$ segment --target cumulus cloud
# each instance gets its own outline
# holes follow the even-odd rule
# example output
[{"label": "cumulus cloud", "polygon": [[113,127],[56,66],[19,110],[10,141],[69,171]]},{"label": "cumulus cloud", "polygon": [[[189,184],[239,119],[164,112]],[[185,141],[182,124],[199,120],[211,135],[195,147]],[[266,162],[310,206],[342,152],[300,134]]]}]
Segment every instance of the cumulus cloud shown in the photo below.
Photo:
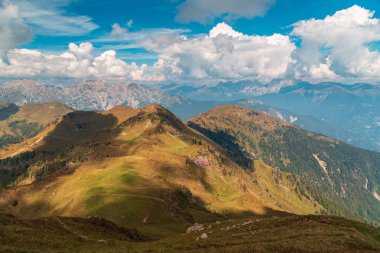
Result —
[{"label": "cumulus cloud", "polygon": [[93,55],[93,45],[89,43],[75,44],[70,42],[68,51],[60,55],[48,54],[33,50],[21,49],[13,49],[8,52],[9,65],[0,61],[0,76],[34,76],[86,78],[94,77],[109,78],[121,78],[129,80],[146,81],[162,81],[166,80],[175,81],[186,80],[209,81],[227,80],[258,79],[264,81],[283,77],[292,61],[291,55],[295,47],[288,36],[277,34],[270,36],[244,35],[225,23],[220,23],[210,30],[209,34],[193,38],[189,38],[180,32],[168,32],[152,33],[138,45],[157,55],[157,60],[152,66],[140,65],[133,63],[129,64],[117,58],[116,52],[112,50],[106,51],[98,56]]},{"label": "cumulus cloud", "polygon": [[45,54],[36,50],[20,49],[13,49],[8,51],[8,65],[0,60],[0,76],[7,77],[60,77],[85,78],[121,78],[129,80],[146,81],[159,81],[161,77],[150,73],[147,65],[143,64],[139,66],[135,63],[129,64],[121,60],[116,57],[116,52],[112,50],[103,52],[101,55],[94,57],[92,54],[93,46],[89,43],[83,43],[79,45],[71,43],[68,51],[60,55],[50,54]]},{"label": "cumulus cloud", "polygon": [[263,16],[267,11],[275,2],[275,0],[233,0],[235,1],[227,0],[187,0],[178,7],[178,13],[176,19],[181,22],[193,22],[207,23],[212,21],[218,17],[224,17],[227,19],[233,19],[242,17],[245,18],[252,18],[258,16]]},{"label": "cumulus cloud", "polygon": [[16,5],[12,4],[9,0],[0,0],[0,50],[7,50],[28,42],[31,39],[32,33],[30,29],[20,14],[19,9]]},{"label": "cumulus cloud", "polygon": [[350,8],[338,11],[333,15],[325,17],[324,19],[313,19],[301,21],[294,24],[292,34],[298,36],[302,39],[302,46],[294,52],[294,57],[298,62],[294,68],[295,76],[299,78],[308,79],[315,79],[319,80],[324,79],[332,80],[345,79],[368,80],[375,79],[380,77],[380,53],[377,51],[370,51],[369,44],[380,40],[380,20],[373,17],[375,13],[359,6],[355,5]]},{"label": "cumulus cloud", "polygon": [[191,39],[181,35],[176,36],[172,34],[165,36],[157,36],[143,43],[144,47],[158,54],[158,60],[154,67],[155,71],[162,73],[170,80],[190,79],[191,80],[221,80],[258,79],[263,81],[281,77],[286,73],[288,67],[292,62],[291,55],[296,46],[290,41],[288,36],[277,34],[270,36],[245,35],[236,31],[231,27],[224,23],[220,23],[213,28],[207,36]]},{"label": "cumulus cloud", "polygon": [[[162,29],[128,32],[128,26],[122,27],[116,23],[107,37],[97,41],[107,48],[108,44],[116,49],[142,48],[147,51],[150,57],[156,57],[156,61],[150,66],[144,64],[128,63],[118,58],[114,50],[109,50],[95,56],[92,43],[69,44],[69,50],[62,54],[46,54],[38,51],[23,49],[9,49],[7,62],[0,60],[0,76],[10,76],[27,77],[34,76],[88,78],[120,78],[137,81],[181,81],[212,82],[234,80],[254,79],[265,82],[278,78],[296,78],[315,82],[324,81],[375,81],[380,79],[380,51],[373,49],[373,43],[380,41],[380,20],[374,17],[374,12],[355,5],[322,19],[313,19],[300,21],[292,25],[293,29],[289,35],[274,34],[269,36],[248,35],[240,32],[223,22],[218,24],[210,30],[208,34],[189,34],[187,30]],[[0,47],[8,49],[25,41],[25,39],[13,39],[16,29],[10,30],[8,24],[4,15],[0,15],[0,28],[7,39],[0,41]],[[10,15],[15,21],[12,25],[28,28],[18,15]],[[292,39],[300,39],[301,45],[297,48]],[[6,0],[0,0],[3,13],[5,9]],[[115,36],[121,37],[117,44]]]},{"label": "cumulus cloud", "polygon": [[91,58],[92,53],[93,49],[93,45],[91,43],[87,42],[83,43],[80,43],[82,44],[78,45],[74,43],[70,43],[69,46],[69,51],[73,53],[78,59],[87,59]]}]

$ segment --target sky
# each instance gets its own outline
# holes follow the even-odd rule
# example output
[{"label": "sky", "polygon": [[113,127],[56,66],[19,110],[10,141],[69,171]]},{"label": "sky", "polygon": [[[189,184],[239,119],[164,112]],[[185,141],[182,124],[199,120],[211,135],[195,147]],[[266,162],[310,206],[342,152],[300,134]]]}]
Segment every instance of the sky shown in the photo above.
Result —
[{"label": "sky", "polygon": [[117,79],[145,83],[185,82],[190,83],[215,83],[221,81],[256,80],[266,83],[276,79],[299,79],[316,83],[327,81],[347,83],[363,82],[378,83],[380,78],[380,1],[374,0],[171,0],[0,0],[0,77],[13,78],[38,78]]}]

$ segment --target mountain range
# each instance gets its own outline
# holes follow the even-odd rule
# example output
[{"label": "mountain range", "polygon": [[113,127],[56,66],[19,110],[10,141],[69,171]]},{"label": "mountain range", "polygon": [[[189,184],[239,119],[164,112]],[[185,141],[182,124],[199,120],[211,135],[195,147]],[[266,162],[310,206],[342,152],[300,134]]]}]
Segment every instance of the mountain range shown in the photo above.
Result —
[{"label": "mountain range", "polygon": [[[45,233],[44,244],[51,252],[55,245],[78,240],[82,243],[68,243],[67,251],[80,248],[85,251],[100,250],[118,252],[131,247],[140,253],[157,250],[207,252],[212,247],[250,252],[253,248],[271,252],[318,251],[375,251],[380,249],[379,230],[368,225],[335,217],[339,216],[374,224],[379,224],[380,199],[378,190],[380,154],[356,148],[325,136],[303,130],[290,123],[239,105],[223,105],[183,122],[167,109],[158,105],[151,105],[140,108],[117,106],[105,111],[77,111],[60,104],[8,106],[6,118],[3,114],[1,124],[34,106],[35,112],[27,114],[42,127],[35,136],[0,149],[0,213],[1,233],[4,233],[1,249],[12,251],[28,250],[41,251],[41,247],[32,242]],[[30,238],[17,246],[9,242],[19,238],[19,231]],[[312,240],[305,238],[293,240],[310,232]],[[321,245],[314,244],[316,239],[323,241]]]},{"label": "mountain range", "polygon": [[[380,231],[364,224],[326,215],[334,215],[374,224],[379,224],[380,199],[378,190],[380,154],[360,149],[322,135],[306,131],[288,122],[240,105],[223,105],[183,122],[170,111],[159,105],[151,105],[140,108],[118,106],[102,111],[78,111],[57,103],[19,106],[10,104],[2,106],[0,123],[5,125],[17,118],[39,125],[39,129],[30,136],[26,136],[0,150],[0,213],[8,213],[0,217],[1,233],[6,233],[9,240],[17,240],[17,231],[35,231],[27,234],[32,238],[42,233],[48,233],[45,245],[52,247],[72,238],[83,241],[84,250],[94,249],[93,242],[101,247],[105,242],[111,252],[130,247],[145,252],[161,246],[163,250],[176,245],[184,245],[179,248],[171,248],[172,251],[209,250],[210,243],[216,247],[240,249],[245,252],[251,247],[274,252],[295,252],[313,248],[318,251],[325,247],[339,251],[380,249],[380,240],[376,239]],[[30,248],[40,251],[39,247],[27,240],[16,247],[5,240],[4,246],[17,251]],[[295,243],[293,239],[307,232],[325,242],[322,246],[313,246],[307,237]],[[348,238],[355,238],[355,247],[348,242],[336,243],[340,236],[328,237],[332,230]],[[193,241],[202,240],[204,249],[195,249]],[[235,234],[244,235],[243,239],[227,243]],[[270,242],[256,243],[268,237],[272,238]],[[21,125],[15,125],[12,131],[16,134]],[[360,238],[368,238],[359,244]],[[290,235],[284,238],[279,233]]]},{"label": "mountain range", "polygon": [[212,86],[208,85],[198,86],[194,85],[178,84],[173,83],[171,84],[161,86],[160,89],[172,95],[186,97],[195,100],[207,101],[230,102],[254,97],[270,93],[276,93],[283,87],[294,85],[294,81],[281,79],[275,79],[268,83],[262,83],[258,81],[253,81],[249,80],[234,82],[231,81],[227,82],[221,82],[216,84]]},{"label": "mountain range", "polygon": [[[286,102],[288,98],[283,98],[284,104],[274,96],[285,96],[286,89],[278,93],[282,86],[293,84],[289,82],[274,81],[269,85],[265,85],[248,81],[236,83],[221,83],[214,87],[193,88],[190,90],[206,89],[205,94],[215,94],[215,97],[219,97],[219,101],[213,101],[213,96],[204,97],[200,94],[193,95],[187,92],[190,88],[186,86],[174,84],[160,86],[161,90],[148,88],[135,84],[128,84],[121,82],[91,81],[83,82],[72,85],[43,85],[37,82],[28,80],[19,80],[3,84],[0,88],[0,103],[13,103],[19,105],[31,103],[63,103],[76,110],[106,110],[118,105],[124,105],[136,108],[152,104],[160,104],[175,113],[180,119],[185,120],[211,109],[218,105],[231,103],[238,104],[254,109],[266,112],[277,118],[293,123],[305,129],[323,134],[359,147],[376,151],[380,150],[377,133],[378,129],[377,125],[369,126],[366,122],[377,119],[376,112],[370,112],[375,105],[366,108],[367,114],[357,112],[357,116],[346,120],[347,124],[342,124],[340,120],[323,117],[323,112],[329,108],[322,108],[322,113],[318,114],[319,104],[314,105],[316,111],[297,110],[298,107],[311,106],[302,104],[288,108],[295,100],[288,104]],[[345,107],[336,103],[341,100],[350,103],[350,99],[344,97],[348,91],[342,92],[344,98],[335,100],[330,98],[331,106]],[[372,87],[368,91],[359,89],[367,85],[359,85],[356,89],[356,95],[370,93],[374,95],[372,91],[376,87]],[[317,95],[313,94],[309,98],[308,104],[316,103]],[[257,98],[247,98],[263,93],[267,94]],[[260,92],[244,92],[244,90],[260,90]],[[300,84],[290,87],[297,88],[307,84]],[[241,95],[229,96],[235,91]],[[332,115],[342,113],[335,110]],[[356,123],[362,128],[352,127]],[[337,94],[333,87],[330,92]],[[355,86],[351,87],[342,86],[342,87],[354,89]],[[211,93],[210,89],[218,89]],[[316,87],[308,85],[309,89]],[[334,118],[339,119],[339,114]],[[175,92],[176,89],[183,92]],[[171,96],[168,92],[175,94]],[[203,98],[209,100],[198,100]],[[230,99],[241,99],[235,101]]]},{"label": "mountain range", "polygon": [[123,105],[138,108],[153,104],[158,104],[167,108],[174,112],[182,119],[186,119],[208,110],[219,104],[217,102],[205,101],[196,101],[178,96],[174,96],[158,89],[146,88],[140,85],[121,82],[108,82],[103,80],[85,81],[70,85],[61,85],[59,84],[49,85],[30,80],[16,80],[0,85],[0,103],[21,105],[30,104],[53,103],[59,103],[64,104],[76,110],[83,110],[87,111],[96,110],[107,110],[118,105]]},{"label": "mountain range", "polygon": [[277,93],[262,95],[257,98],[274,106],[286,109],[298,114],[311,115],[317,118],[322,119],[344,129],[349,132],[355,134],[360,135],[368,140],[372,140],[371,145],[366,146],[367,149],[379,150],[380,142],[380,112],[378,108],[380,108],[380,90],[379,86],[366,84],[344,85],[336,83],[323,83],[316,85],[304,83],[282,89]]},{"label": "mountain range", "polygon": [[[308,130],[318,132],[357,146],[363,148],[376,151],[380,151],[380,122],[379,109],[380,107],[380,86],[362,83],[349,85],[334,83],[323,83],[313,84],[302,81],[276,80],[268,84],[263,84],[256,81],[248,81],[220,83],[214,86],[209,86],[191,87],[184,85],[174,85],[164,86],[162,89],[173,95],[177,95],[196,100],[213,100],[218,101],[222,104],[235,103],[242,104],[238,102],[243,100],[242,105],[249,106],[249,102],[253,99],[262,103],[260,110],[266,105],[275,109],[280,113],[278,118],[282,119],[280,115],[284,111],[294,119],[298,118],[293,123]],[[272,109],[267,108],[263,110],[267,112]],[[304,118],[303,123],[297,120]]]}]

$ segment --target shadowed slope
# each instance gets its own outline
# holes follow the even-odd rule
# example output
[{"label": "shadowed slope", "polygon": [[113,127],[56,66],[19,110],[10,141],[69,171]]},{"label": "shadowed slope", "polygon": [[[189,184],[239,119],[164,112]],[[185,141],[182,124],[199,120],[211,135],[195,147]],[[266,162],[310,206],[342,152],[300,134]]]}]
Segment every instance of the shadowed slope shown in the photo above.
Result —
[{"label": "shadowed slope", "polygon": [[11,144],[18,143],[35,136],[51,124],[57,121],[58,119],[72,110],[66,106],[55,103],[49,104],[31,104],[18,107],[14,104],[0,105],[0,148]]},{"label": "shadowed slope", "polygon": [[[304,214],[320,212],[321,206],[305,191],[303,195],[296,192],[297,185],[302,187],[296,178],[274,170],[260,163],[256,172],[246,171],[234,163],[222,149],[204,136],[186,126],[171,113],[160,106],[153,105],[139,110],[119,107],[106,112],[74,112],[67,115],[48,132],[43,133],[42,140],[35,145],[27,147],[34,156],[22,157],[18,155],[1,161],[9,171],[20,170],[12,182],[17,186],[1,191],[3,198],[0,202],[0,209],[24,217],[39,217],[55,215],[80,216],[97,215],[128,226],[138,227],[145,231],[155,234],[161,234],[181,230],[190,223],[213,220],[220,215],[239,215],[244,214],[271,215],[283,211]],[[272,173],[282,175],[278,181],[272,180]],[[21,143],[12,148],[22,147]]]},{"label": "shadowed slope", "polygon": [[[190,252],[197,253],[222,252],[226,253],[259,252],[292,253],[296,252],[309,253],[329,252],[333,253],[344,252],[352,253],[379,252],[380,248],[380,230],[368,225],[336,217],[314,216],[295,216],[264,218],[251,217],[204,224],[204,229],[200,231],[194,231],[186,234],[182,232],[157,241],[146,241],[144,236],[134,230],[124,228],[99,218],[92,217],[87,219],[56,217],[40,219],[17,219],[8,215],[0,215],[0,251],[9,252],[132,252],[140,253],[145,252]],[[200,238],[206,234],[206,239]]]},{"label": "shadowed slope", "polygon": [[[228,105],[218,107],[208,112],[191,119],[188,124],[228,149],[233,155],[247,157],[253,159],[260,159],[275,168],[298,175],[309,186],[323,194],[314,195],[331,213],[380,222],[380,198],[376,198],[380,190],[378,185],[380,178],[380,154],[353,147],[325,136],[305,131],[293,125],[276,119],[264,113],[257,112],[241,106]],[[338,203],[338,205],[332,203],[325,198]]]}]

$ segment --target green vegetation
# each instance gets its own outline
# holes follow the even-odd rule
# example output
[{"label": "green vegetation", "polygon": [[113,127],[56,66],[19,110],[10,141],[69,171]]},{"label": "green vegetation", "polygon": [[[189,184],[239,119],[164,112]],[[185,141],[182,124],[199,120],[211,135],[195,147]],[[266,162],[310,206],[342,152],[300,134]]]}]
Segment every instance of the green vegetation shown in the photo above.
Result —
[{"label": "green vegetation", "polygon": [[26,105],[19,107],[10,103],[9,105],[0,105],[0,148],[5,147],[11,144],[19,143],[35,136],[61,116],[71,111],[68,107],[57,104],[42,104]]},{"label": "green vegetation", "polygon": [[[341,218],[313,216],[309,214],[327,214],[348,215],[348,206],[342,201],[337,201],[325,190],[322,195],[317,182],[308,181],[292,167],[298,156],[308,157],[305,151],[294,150],[294,155],[283,146],[291,126],[255,112],[248,112],[255,120],[247,121],[241,111],[230,111],[220,107],[221,113],[242,125],[238,128],[232,128],[232,122],[213,115],[211,119],[204,117],[190,126],[200,130],[204,135],[187,126],[164,108],[152,105],[138,110],[125,107],[118,107],[106,112],[70,112],[30,139],[1,150],[0,168],[1,178],[0,198],[0,213],[8,213],[15,216],[0,215],[0,251],[15,252],[25,251],[70,252],[288,252],[355,252],[376,251],[380,249],[380,232],[373,227]],[[325,137],[309,135],[310,141],[339,145]],[[205,228],[200,231],[186,233],[187,229],[195,223],[202,223]],[[312,162],[318,161],[312,154],[319,154],[318,159],[327,159],[319,153],[311,153]],[[229,152],[214,143],[219,141]],[[294,141],[303,141],[295,133]],[[270,147],[281,150],[270,153]],[[305,162],[307,166],[316,164]],[[238,115],[235,119],[229,114]],[[213,126],[206,128],[209,123]]]},{"label": "green vegetation", "polygon": [[133,252],[137,253],[150,252],[192,252],[196,253],[215,252],[235,253],[246,252],[280,252],[284,253],[303,252],[378,252],[380,248],[380,230],[361,223],[351,221],[336,217],[316,216],[290,216],[266,218],[251,217],[229,220],[220,220],[216,222],[202,224],[205,229],[186,234],[186,229],[175,235],[172,235],[160,240],[154,240],[135,230],[118,226],[103,219],[94,217],[84,219],[83,218],[56,217],[44,219],[17,219],[11,216],[0,214],[0,252],[7,252]]},{"label": "green vegetation", "polygon": [[[92,112],[73,112],[68,114],[49,131],[41,133],[34,138],[41,141],[33,146],[27,145],[33,155],[25,156],[25,151],[15,156],[1,160],[5,172],[18,172],[9,175],[3,185],[13,186],[0,192],[4,196],[0,203],[0,208],[15,215],[28,218],[58,215],[87,217],[88,216],[101,216],[119,224],[141,228],[145,232],[154,237],[175,233],[192,223],[211,220],[220,215],[238,216],[242,214],[268,215],[289,212],[300,214],[313,214],[321,212],[321,206],[305,191],[299,194],[296,190],[297,180],[290,180],[287,175],[271,168],[261,162],[257,162],[255,171],[247,172],[237,165],[223,150],[203,136],[189,128],[163,107],[151,106],[141,110],[125,109],[129,116],[120,121],[123,114],[114,111],[98,113]],[[26,146],[22,143],[14,147],[8,153],[18,153],[17,148],[24,150]],[[279,176],[278,181],[272,180],[272,172]],[[15,206],[9,205],[16,200],[18,204]]]},{"label": "green vegetation", "polygon": [[35,136],[36,135],[41,131],[43,127],[37,123],[33,122],[34,123],[29,123],[25,120],[16,120],[18,121],[13,121],[8,124],[8,126],[12,132],[13,133],[12,135],[8,134],[7,134],[0,136],[0,147],[2,147],[6,146],[10,144],[18,143],[22,141],[30,138]]},{"label": "green vegetation", "polygon": [[267,115],[239,106],[222,106],[190,120],[188,125],[201,132],[231,152],[233,157],[237,157],[238,163],[247,158],[263,160],[267,164],[284,172],[288,172],[300,177],[316,200],[326,208],[328,214],[341,215],[352,218],[358,218],[370,222],[380,223],[380,201],[374,196],[374,192],[379,191],[380,173],[380,154],[360,149],[337,141],[324,136],[305,131],[288,123],[279,121]]}]

